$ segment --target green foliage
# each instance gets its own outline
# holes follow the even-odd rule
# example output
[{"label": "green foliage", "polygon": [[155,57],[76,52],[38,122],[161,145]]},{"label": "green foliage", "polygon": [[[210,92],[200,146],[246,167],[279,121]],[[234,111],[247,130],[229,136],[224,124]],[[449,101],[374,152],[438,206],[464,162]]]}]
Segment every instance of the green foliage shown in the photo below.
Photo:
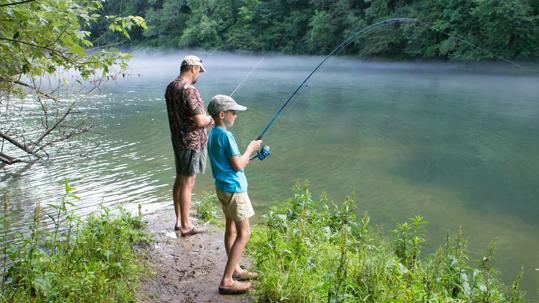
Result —
[{"label": "green foliage", "polygon": [[248,250],[253,259],[260,274],[255,289],[258,302],[441,302],[523,302],[524,295],[519,289],[520,274],[509,292],[498,280],[496,272],[489,263],[494,245],[490,245],[484,257],[476,263],[470,262],[461,230],[453,237],[447,237],[447,241],[433,254],[420,259],[421,249],[424,239],[426,221],[420,215],[398,225],[393,232],[394,238],[389,242],[370,226],[367,214],[359,220],[355,219],[354,198],[348,198],[340,205],[330,204],[324,196],[318,201],[313,200],[307,186],[296,186],[293,196],[281,209],[275,208],[263,217],[263,223],[254,227]]},{"label": "green foliage", "polygon": [[417,216],[402,224],[397,224],[397,227],[393,231],[395,236],[394,245],[395,254],[398,256],[400,261],[406,266],[410,268],[415,266],[416,262],[420,255],[421,251],[421,245],[424,241],[424,225],[428,223],[421,216]]},{"label": "green foliage", "polygon": [[134,27],[145,27],[145,22],[141,17],[129,16],[109,16],[105,18],[99,13],[104,2],[96,0],[77,1],[73,0],[42,0],[25,2],[14,1],[10,4],[4,3],[0,7],[0,90],[11,91],[23,74],[31,78],[41,76],[46,73],[51,74],[63,69],[71,69],[79,73],[84,78],[99,72],[106,74],[112,65],[118,64],[125,68],[125,60],[130,56],[126,54],[113,49],[90,52],[86,49],[93,47],[93,42],[89,40],[91,33],[85,29],[94,26],[103,19],[108,23],[108,30],[121,33],[124,37],[129,37],[128,31]]},{"label": "green foliage", "polygon": [[336,41],[336,28],[332,21],[332,16],[328,12],[324,11],[316,11],[314,15],[311,18],[309,24],[310,29],[307,36],[307,45],[310,52],[317,53],[315,52],[326,53],[331,51],[330,47],[337,44],[340,41]]},{"label": "green foliage", "polygon": [[[125,14],[138,14],[146,17],[148,29],[144,34],[133,39],[133,44],[169,47],[197,47],[209,49],[272,51],[291,53],[326,54],[350,34],[378,21],[396,17],[417,18],[434,26],[436,30],[416,24],[393,25],[380,28],[349,46],[343,53],[364,56],[375,56],[395,58],[442,58],[464,60],[494,59],[494,54],[508,58],[539,58],[539,6],[534,1],[520,0],[497,1],[493,0],[435,0],[431,1],[407,0],[368,0],[352,1],[298,0],[292,1],[270,0],[215,1],[197,0],[158,0],[142,3],[138,0],[123,0],[124,6],[137,9],[125,10]],[[120,12],[115,1],[105,2],[105,11]],[[471,47],[469,42],[492,52],[487,52]],[[101,27],[91,29],[94,33],[104,31]],[[468,43],[460,41],[465,38]]]},{"label": "green foliage", "polygon": [[218,223],[217,218],[218,220],[219,207],[218,209],[219,202],[215,194],[204,193],[200,201],[196,203],[196,215],[198,219],[205,222]]},{"label": "green foliage", "polygon": [[33,223],[30,228],[30,235],[22,236],[18,243],[10,243],[6,241],[9,218],[7,212],[7,197],[4,202],[4,212],[1,220],[4,238],[3,257],[3,273],[1,281],[1,302],[135,302],[135,290],[140,277],[146,270],[138,261],[134,249],[135,244],[149,241],[151,237],[142,230],[145,224],[140,216],[134,216],[121,209],[119,215],[113,216],[108,209],[103,209],[101,213],[92,215],[84,222],[67,208],[76,197],[71,193],[72,189],[66,182],[66,194],[60,203],[52,209],[57,212],[50,216],[54,223],[52,231],[40,226],[43,209],[39,204],[35,207]]}]

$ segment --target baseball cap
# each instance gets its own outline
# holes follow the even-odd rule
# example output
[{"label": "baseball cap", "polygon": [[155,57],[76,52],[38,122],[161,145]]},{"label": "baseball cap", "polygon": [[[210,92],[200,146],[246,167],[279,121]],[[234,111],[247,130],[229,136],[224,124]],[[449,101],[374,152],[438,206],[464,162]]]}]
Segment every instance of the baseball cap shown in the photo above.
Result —
[{"label": "baseball cap", "polygon": [[231,111],[246,111],[247,107],[238,104],[232,97],[225,95],[216,95],[211,98],[207,108],[209,115],[215,115],[220,112]]},{"label": "baseball cap", "polygon": [[206,71],[202,64],[202,60],[198,57],[193,55],[189,55],[185,57],[184,57],[181,63],[181,66],[200,66],[201,70],[200,72],[206,72]]}]

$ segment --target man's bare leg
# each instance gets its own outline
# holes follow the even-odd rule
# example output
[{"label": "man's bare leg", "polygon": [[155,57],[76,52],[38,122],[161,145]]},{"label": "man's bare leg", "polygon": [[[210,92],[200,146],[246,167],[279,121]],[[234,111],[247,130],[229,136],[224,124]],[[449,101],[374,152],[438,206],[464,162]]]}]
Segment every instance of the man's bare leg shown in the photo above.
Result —
[{"label": "man's bare leg", "polygon": [[[226,219],[225,234],[225,248],[227,256],[228,258],[230,255],[230,251],[236,238],[237,234],[235,223],[232,219]],[[239,273],[243,271],[240,266],[238,262],[234,270],[235,273]]]},{"label": "man's bare leg", "polygon": [[193,227],[189,220],[189,210],[191,202],[191,198],[192,190],[194,186],[196,179],[196,175],[191,176],[187,176],[177,175],[173,188],[173,197],[176,219],[175,229],[179,230],[183,233],[189,232]]},{"label": "man's bare leg", "polygon": [[230,287],[234,281],[232,277],[235,270],[239,263],[239,260],[248,241],[250,237],[250,230],[249,219],[244,220],[239,222],[234,222],[236,228],[237,234],[228,254],[228,257],[223,276],[221,281],[219,287]]}]

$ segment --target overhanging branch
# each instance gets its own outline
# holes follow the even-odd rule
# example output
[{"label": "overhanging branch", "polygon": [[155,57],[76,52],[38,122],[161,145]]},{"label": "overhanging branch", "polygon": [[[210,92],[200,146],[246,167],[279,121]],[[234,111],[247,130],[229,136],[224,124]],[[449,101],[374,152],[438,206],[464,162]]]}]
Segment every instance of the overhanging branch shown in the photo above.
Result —
[{"label": "overhanging branch", "polygon": [[39,94],[44,96],[55,101],[57,101],[57,98],[54,97],[44,92],[43,92],[34,86],[31,85],[26,83],[19,80],[15,80],[17,81],[11,81],[14,83],[22,86],[27,87],[34,90]]},{"label": "overhanging branch", "polygon": [[10,6],[23,4],[35,1],[36,0],[26,0],[24,1],[14,2],[10,3],[0,4],[0,7]]},{"label": "overhanging branch", "polygon": [[58,119],[56,123],[50,128],[45,131],[42,135],[36,142],[36,144],[38,144],[47,136],[61,124],[67,117],[71,112],[73,110],[74,104],[75,103],[71,103],[70,107],[68,109],[63,115],[60,119]]},{"label": "overhanging branch", "polygon": [[21,160],[14,158],[5,154],[1,152],[0,153],[0,161],[8,165],[10,165],[14,163],[21,162],[22,162]]},{"label": "overhanging branch", "polygon": [[6,140],[27,153],[32,155],[37,156],[30,146],[26,145],[19,142],[10,136],[0,131],[0,138],[2,138]]},{"label": "overhanging branch", "polygon": [[67,61],[69,61],[69,58],[61,51],[57,49],[45,46],[43,46],[28,42],[19,40],[9,39],[11,38],[0,37],[0,40],[27,45],[32,47],[44,49],[49,51],[53,53]]}]

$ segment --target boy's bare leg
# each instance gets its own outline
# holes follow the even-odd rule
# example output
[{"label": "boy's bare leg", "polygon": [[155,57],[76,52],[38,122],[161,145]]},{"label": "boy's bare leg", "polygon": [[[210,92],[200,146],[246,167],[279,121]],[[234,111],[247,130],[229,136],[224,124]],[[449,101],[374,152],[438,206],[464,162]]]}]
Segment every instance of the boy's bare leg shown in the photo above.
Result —
[{"label": "boy's bare leg", "polygon": [[[236,238],[237,234],[235,223],[232,219],[226,219],[225,236],[225,248],[227,256],[227,257],[230,256],[230,251]],[[235,273],[239,273],[243,271],[242,270],[238,262],[234,270]]]},{"label": "boy's bare leg", "polygon": [[192,190],[194,186],[196,179],[196,175],[191,176],[187,176],[177,175],[173,188],[173,197],[176,219],[175,229],[178,230],[178,229],[182,232],[186,232],[190,231],[193,227],[189,221],[189,210],[191,202],[191,198]]},{"label": "boy's bare leg", "polygon": [[244,220],[239,222],[234,222],[236,228],[237,234],[228,254],[228,259],[226,264],[224,273],[219,287],[227,287],[231,286],[234,281],[232,277],[233,274],[245,247],[250,237],[250,230],[249,219]]}]

